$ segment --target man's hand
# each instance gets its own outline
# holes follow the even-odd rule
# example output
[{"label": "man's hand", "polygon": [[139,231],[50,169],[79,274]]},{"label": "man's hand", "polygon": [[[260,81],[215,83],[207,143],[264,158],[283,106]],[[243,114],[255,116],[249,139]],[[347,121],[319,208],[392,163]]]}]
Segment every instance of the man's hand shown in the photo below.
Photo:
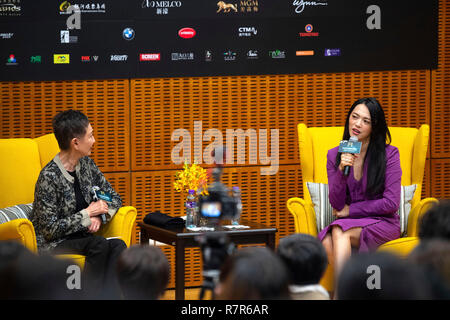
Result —
[{"label": "man's hand", "polygon": [[90,218],[91,222],[91,224],[88,228],[88,232],[93,233],[97,232],[102,224],[101,221],[100,217],[96,216]]},{"label": "man's hand", "polygon": [[333,215],[338,218],[342,218],[350,216],[349,215],[349,205],[345,205],[343,209],[339,211],[333,208]]}]

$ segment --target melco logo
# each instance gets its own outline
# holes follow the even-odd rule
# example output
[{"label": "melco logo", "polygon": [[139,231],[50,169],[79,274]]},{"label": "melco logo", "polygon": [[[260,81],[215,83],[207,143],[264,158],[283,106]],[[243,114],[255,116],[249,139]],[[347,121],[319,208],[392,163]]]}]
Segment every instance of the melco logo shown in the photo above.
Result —
[{"label": "melco logo", "polygon": [[178,7],[178,8],[182,6],[182,2],[180,1],[154,1],[144,0],[142,3],[142,8],[169,8]]},{"label": "melco logo", "polygon": [[181,38],[188,39],[195,37],[196,33],[196,31],[192,28],[183,28],[179,30],[178,34]]}]

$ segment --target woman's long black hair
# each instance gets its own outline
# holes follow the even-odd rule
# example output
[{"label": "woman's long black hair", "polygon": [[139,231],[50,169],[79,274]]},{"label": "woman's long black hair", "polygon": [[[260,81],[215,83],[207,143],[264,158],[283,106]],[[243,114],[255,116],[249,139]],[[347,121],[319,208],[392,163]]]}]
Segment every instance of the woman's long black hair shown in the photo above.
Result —
[{"label": "woman's long black hair", "polygon": [[[349,118],[355,107],[360,104],[364,104],[369,110],[371,117],[371,124],[372,128],[369,145],[366,154],[364,161],[369,161],[367,176],[366,196],[373,198],[384,191],[386,164],[386,145],[391,143],[391,137],[385,118],[384,112],[379,102],[374,98],[363,98],[354,102],[349,111],[346,118],[343,140],[349,140],[350,136],[349,129]],[[341,153],[338,153],[336,159],[336,167],[339,166],[341,159]]]}]

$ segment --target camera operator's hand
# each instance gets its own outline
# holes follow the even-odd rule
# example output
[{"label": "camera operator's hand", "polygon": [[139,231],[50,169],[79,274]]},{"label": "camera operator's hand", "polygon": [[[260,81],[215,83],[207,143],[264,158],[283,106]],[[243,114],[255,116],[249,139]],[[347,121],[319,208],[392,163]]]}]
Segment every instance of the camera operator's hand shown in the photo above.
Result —
[{"label": "camera operator's hand", "polygon": [[99,215],[108,213],[108,206],[107,202],[103,200],[98,200],[100,201],[92,202],[86,209],[90,217],[94,217]]}]

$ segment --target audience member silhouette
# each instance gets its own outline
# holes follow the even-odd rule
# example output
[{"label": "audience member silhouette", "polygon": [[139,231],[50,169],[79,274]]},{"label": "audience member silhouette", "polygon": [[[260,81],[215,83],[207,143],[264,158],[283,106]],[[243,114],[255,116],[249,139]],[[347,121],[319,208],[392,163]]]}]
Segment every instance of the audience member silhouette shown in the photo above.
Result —
[{"label": "audience member silhouette", "polygon": [[288,291],[289,279],[288,272],[285,266],[279,257],[272,251],[265,247],[247,247],[239,250],[227,258],[221,269],[219,284],[216,288],[216,295],[217,299],[249,300],[280,299],[289,299],[289,289]]},{"label": "audience member silhouette", "polygon": [[421,269],[417,266],[396,256],[387,253],[377,252],[354,255],[344,266],[338,280],[337,293],[338,300],[403,300],[432,299],[431,289],[424,274]]},{"label": "audience member silhouette", "polygon": [[328,292],[318,283],[326,270],[328,261],[325,249],[320,241],[316,238],[307,234],[293,234],[280,240],[277,252],[289,271],[290,277],[290,283],[289,288],[292,299],[299,300],[329,300]]},{"label": "audience member silhouette", "polygon": [[119,258],[117,264],[117,273],[120,286],[122,291],[122,295],[124,299],[137,299],[156,300],[163,294],[168,283],[170,270],[167,258],[159,247],[143,245],[135,245],[123,251]]}]

